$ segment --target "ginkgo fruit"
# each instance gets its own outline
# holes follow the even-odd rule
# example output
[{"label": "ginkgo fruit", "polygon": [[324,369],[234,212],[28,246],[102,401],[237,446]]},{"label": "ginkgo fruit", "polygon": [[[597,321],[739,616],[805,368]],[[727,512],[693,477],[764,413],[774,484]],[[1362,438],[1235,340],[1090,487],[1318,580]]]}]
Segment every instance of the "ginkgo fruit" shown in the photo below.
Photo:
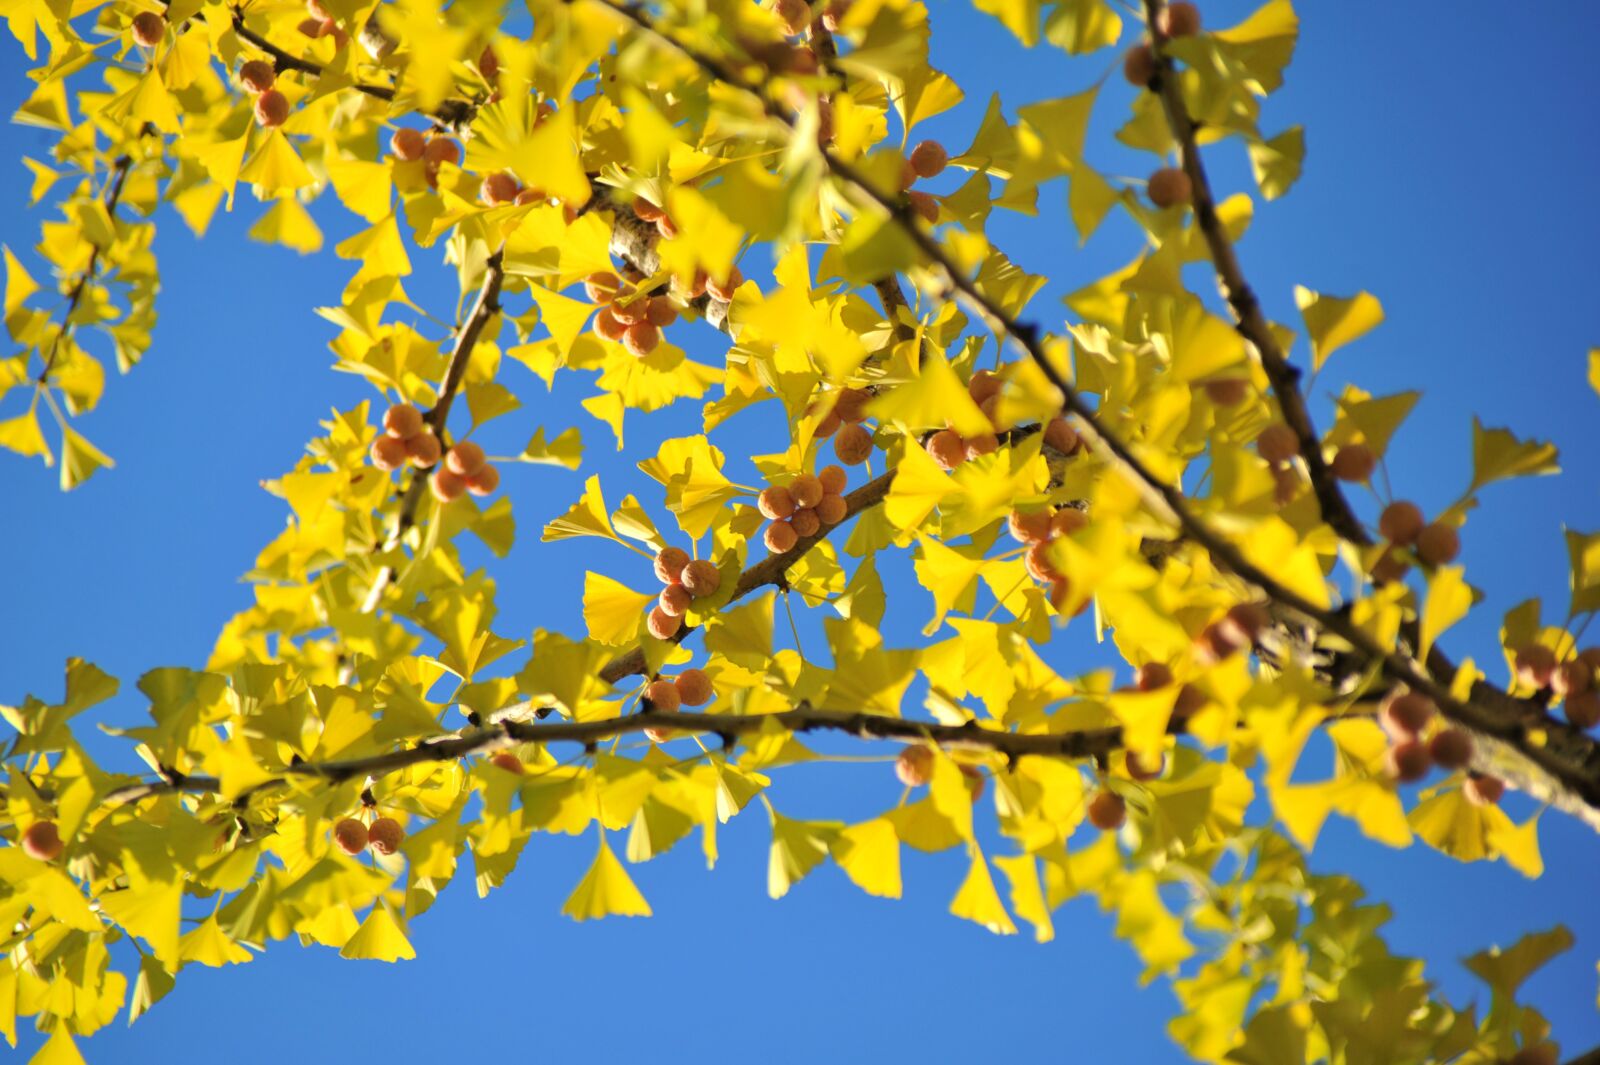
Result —
[{"label": "ginkgo fruit", "polygon": [[1124,754],[1124,763],[1125,769],[1131,779],[1142,782],[1148,781],[1160,777],[1165,768],[1165,757],[1158,754],[1153,761],[1149,761],[1135,752],[1127,750]]},{"label": "ginkgo fruit", "polygon": [[487,464],[465,479],[467,489],[469,493],[475,496],[486,496],[491,494],[498,488],[500,479],[499,471],[492,465]]},{"label": "ginkgo fruit", "polygon": [[467,492],[467,479],[444,466],[438,466],[429,477],[430,490],[435,499],[442,503],[449,503],[458,499]]},{"label": "ginkgo fruit", "polygon": [[761,491],[757,498],[757,507],[763,517],[770,520],[782,520],[788,518],[795,511],[795,503],[788,488],[780,485],[772,485]]},{"label": "ginkgo fruit", "polygon": [[668,546],[658,550],[653,563],[655,576],[663,584],[670,584],[680,581],[684,570],[691,560],[687,551],[677,547]]},{"label": "ginkgo fruit", "polygon": [[33,823],[23,830],[20,841],[23,852],[35,860],[47,862],[52,861],[62,853],[64,846],[56,824],[49,820],[40,820]]},{"label": "ginkgo fruit", "polygon": [[948,161],[948,153],[939,141],[925,140],[915,146],[909,156],[909,161],[920,178],[932,178],[938,176],[946,168]]},{"label": "ginkgo fruit", "polygon": [[1475,805],[1490,806],[1498,804],[1503,796],[1506,786],[1500,778],[1485,774],[1471,774],[1463,784],[1462,790],[1466,798]]},{"label": "ginkgo fruit", "polygon": [[388,408],[383,419],[384,431],[389,435],[403,440],[408,439],[423,431],[424,427],[424,417],[416,407],[406,404],[397,404]]},{"label": "ginkgo fruit", "polygon": [[132,18],[131,27],[132,36],[137,43],[148,48],[153,48],[159,45],[164,38],[166,24],[161,15],[151,12],[141,12]]},{"label": "ginkgo fruit", "polygon": [[647,356],[659,345],[661,337],[658,327],[648,320],[634,322],[628,326],[624,334],[623,343],[629,353],[637,357]]},{"label": "ginkgo fruit", "polygon": [[936,431],[929,437],[925,445],[926,451],[943,470],[953,470],[965,460],[965,443],[959,435],[950,429]]},{"label": "ginkgo fruit", "polygon": [[682,625],[682,617],[668,614],[658,606],[651,610],[647,617],[646,627],[651,636],[659,640],[669,640],[678,632]]},{"label": "ginkgo fruit", "polygon": [[478,57],[478,65],[479,71],[486,80],[492,83],[497,79],[500,68],[500,64],[497,54],[491,45],[486,45]]},{"label": "ginkgo fruit", "polygon": [[1568,696],[1564,704],[1564,713],[1570,723],[1581,731],[1591,729],[1600,723],[1600,693],[1590,691]]},{"label": "ginkgo fruit", "polygon": [[1058,417],[1047,423],[1043,431],[1043,440],[1046,445],[1066,455],[1074,454],[1081,445],[1081,435],[1067,419]]},{"label": "ginkgo fruit", "polygon": [[1429,696],[1420,692],[1396,691],[1386,698],[1380,709],[1380,723],[1391,736],[1400,739],[1414,737],[1421,734],[1437,714],[1437,706]]},{"label": "ginkgo fruit", "polygon": [[804,507],[796,510],[790,518],[789,523],[799,537],[809,537],[815,535],[821,528],[821,519],[814,507]]},{"label": "ginkgo fruit", "polygon": [[790,495],[797,510],[815,506],[825,493],[820,479],[814,475],[802,473],[794,478],[788,486]]},{"label": "ginkgo fruit", "polygon": [[678,312],[670,300],[662,298],[652,298],[647,305],[647,321],[659,329],[663,329],[677,321]]},{"label": "ginkgo fruit", "polygon": [[373,441],[369,454],[373,465],[383,471],[388,472],[399,468],[406,463],[408,456],[405,440],[385,434],[380,434]]},{"label": "ginkgo fruit", "polygon": [[1374,583],[1382,585],[1403,579],[1409,567],[1407,560],[1392,545],[1385,549],[1371,568],[1370,575]]},{"label": "ginkgo fruit", "polygon": [[1348,482],[1367,482],[1376,468],[1376,457],[1370,448],[1365,444],[1357,442],[1343,445],[1337,449],[1329,465],[1334,476],[1340,480]]},{"label": "ginkgo fruit", "polygon": [[684,586],[694,598],[698,599],[715,595],[721,586],[722,576],[716,565],[708,560],[701,559],[690,562],[683,568],[681,578]]},{"label": "ginkgo fruit", "polygon": [[993,372],[988,370],[978,370],[973,374],[968,383],[968,393],[975,403],[981,404],[997,395],[1001,392],[1003,385],[1002,379]]},{"label": "ginkgo fruit", "polygon": [[781,554],[793,548],[798,541],[798,534],[792,524],[785,520],[772,522],[763,533],[763,543],[772,554]]},{"label": "ginkgo fruit", "polygon": [[622,291],[623,283],[617,275],[608,271],[601,271],[589,275],[584,282],[584,290],[587,297],[593,302],[599,304],[608,304],[614,301]]},{"label": "ginkgo fruit", "polygon": [[1416,782],[1426,776],[1431,766],[1431,758],[1427,744],[1417,739],[1406,739],[1395,743],[1385,751],[1384,758],[1385,771],[1393,779],[1402,783]]},{"label": "ginkgo fruit", "polygon": [[873,396],[867,390],[846,387],[840,390],[835,401],[834,411],[845,423],[859,423],[865,419],[865,407]]},{"label": "ginkgo fruit", "polygon": [[1441,730],[1435,734],[1429,742],[1428,748],[1430,756],[1434,764],[1446,771],[1457,771],[1470,765],[1474,754],[1475,744],[1471,737],[1464,729],[1449,727]]},{"label": "ginkgo fruit", "polygon": [[1458,532],[1454,527],[1442,522],[1436,521],[1425,526],[1416,538],[1415,547],[1418,558],[1426,565],[1434,567],[1446,564],[1454,560],[1460,552],[1460,541]]},{"label": "ginkgo fruit", "polygon": [[1425,519],[1421,510],[1412,502],[1401,500],[1389,504],[1380,514],[1378,526],[1380,534],[1393,543],[1402,546],[1408,546],[1414,543],[1425,525]]},{"label": "ginkgo fruit", "polygon": [[837,494],[828,494],[823,497],[813,509],[816,515],[823,525],[831,527],[840,523],[848,516],[848,506],[843,497]]},{"label": "ginkgo fruit", "polygon": [[405,439],[408,458],[413,466],[420,469],[432,468],[441,459],[442,447],[437,437],[431,431],[422,431]]},{"label": "ginkgo fruit", "polygon": [[846,465],[859,465],[871,456],[874,446],[873,433],[859,422],[841,425],[834,437],[833,448],[836,457]]},{"label": "ginkgo fruit", "polygon": [[1274,465],[1278,465],[1289,462],[1299,453],[1299,443],[1296,434],[1288,425],[1280,422],[1273,422],[1263,429],[1256,439],[1255,444],[1258,453],[1263,460]]},{"label": "ginkgo fruit", "polygon": [[714,298],[723,302],[731,302],[736,290],[743,282],[743,276],[738,267],[733,267],[725,278],[719,281],[708,277],[705,282],[705,290]]},{"label": "ginkgo fruit", "polygon": [[388,816],[381,816],[374,820],[368,829],[369,846],[380,855],[389,856],[397,852],[404,837],[404,830],[398,820]]},{"label": "ginkgo fruit", "polygon": [[471,441],[464,441],[454,445],[445,456],[445,464],[450,471],[463,477],[470,477],[484,467],[486,456],[481,446]]},{"label": "ginkgo fruit", "polygon": [[1187,0],[1176,0],[1163,9],[1158,17],[1158,25],[1164,35],[1174,38],[1193,36],[1199,32],[1201,24],[1200,12],[1197,6]]},{"label": "ginkgo fruit", "polygon": [[1107,789],[1103,789],[1096,792],[1087,805],[1087,818],[1092,826],[1102,831],[1113,831],[1122,827],[1126,820],[1126,804],[1124,799],[1116,793]]},{"label": "ginkgo fruit", "polygon": [[1144,692],[1158,690],[1172,684],[1174,680],[1170,667],[1163,663],[1153,661],[1142,664],[1136,669],[1134,683],[1137,690]]},{"label": "ginkgo fruit", "polygon": [[1030,545],[1024,554],[1025,567],[1030,576],[1041,582],[1049,582],[1059,579],[1062,575],[1056,568],[1050,554],[1051,544],[1048,540]]},{"label": "ginkgo fruit", "polygon": [[435,137],[428,140],[423,153],[425,161],[435,167],[448,163],[454,165],[460,164],[461,152],[459,145],[452,139],[445,137]]},{"label": "ginkgo fruit", "polygon": [[416,161],[423,158],[428,141],[422,131],[409,127],[399,127],[390,137],[390,153],[397,159],[407,162]]},{"label": "ginkgo fruit", "polygon": [[674,583],[665,587],[658,598],[658,609],[671,617],[681,617],[687,612],[692,601],[692,597],[686,588],[680,583]]},{"label": "ginkgo fruit", "polygon": [[1520,684],[1536,689],[1549,687],[1558,663],[1554,651],[1545,645],[1536,643],[1523,646],[1516,650],[1514,658],[1515,675]]},{"label": "ginkgo fruit", "polygon": [[254,115],[258,124],[265,128],[275,128],[283,125],[289,116],[290,108],[287,98],[277,89],[270,89],[256,96],[254,104]]},{"label": "ginkgo fruit", "polygon": [[932,748],[922,745],[915,745],[903,748],[895,760],[895,773],[899,780],[908,787],[917,787],[925,785],[931,780],[936,757]]},{"label": "ginkgo fruit", "polygon": [[675,712],[680,708],[681,699],[679,690],[672,680],[665,679],[656,679],[646,686],[643,698],[650,704],[650,708],[662,712]]},{"label": "ginkgo fruit", "polygon": [[1157,68],[1154,51],[1148,43],[1142,43],[1130,49],[1124,57],[1123,70],[1125,77],[1130,84],[1140,88],[1148,88],[1154,78]]},{"label": "ginkgo fruit", "polygon": [[607,305],[601,307],[595,316],[593,324],[594,331],[603,338],[612,342],[623,342],[630,325],[617,317],[612,306]]},{"label": "ginkgo fruit", "polygon": [[1553,670],[1550,681],[1550,687],[1558,695],[1563,697],[1582,694],[1591,690],[1593,686],[1595,672],[1592,666],[1580,658],[1562,662]]},{"label": "ginkgo fruit", "polygon": [[1151,175],[1147,184],[1147,193],[1153,205],[1163,209],[1190,202],[1192,195],[1192,183],[1187,173],[1180,168],[1166,167],[1158,170]]},{"label": "ginkgo fruit", "polygon": [[842,495],[848,481],[848,473],[840,466],[830,464],[819,469],[816,476],[822,488],[824,497],[831,495],[837,496]]},{"label": "ginkgo fruit", "polygon": [[1202,387],[1207,399],[1213,404],[1222,408],[1229,408],[1237,406],[1248,398],[1250,391],[1250,384],[1246,379],[1235,377],[1222,377],[1205,381]]},{"label": "ginkgo fruit", "polygon": [[521,188],[520,183],[514,174],[506,171],[498,171],[484,177],[480,189],[480,196],[485,203],[492,206],[509,204],[513,202]]},{"label": "ginkgo fruit", "polygon": [[1071,536],[1089,525],[1089,517],[1084,511],[1072,506],[1063,506],[1055,512],[1051,518],[1050,525],[1051,534],[1057,536]]},{"label": "ginkgo fruit", "polygon": [[963,442],[965,460],[971,461],[984,455],[990,454],[997,450],[999,445],[997,436],[991,433],[964,438]]},{"label": "ginkgo fruit", "polygon": [[1212,665],[1219,663],[1244,649],[1246,643],[1243,634],[1234,626],[1218,621],[1205,626],[1195,638],[1194,645],[1196,656],[1203,664]]},{"label": "ginkgo fruit", "polygon": [[704,671],[697,668],[684,669],[673,681],[682,706],[698,707],[710,702],[714,695],[714,690],[710,677]]},{"label": "ginkgo fruit", "polygon": [[1027,511],[1012,510],[1008,517],[1008,532],[1014,540],[1027,544],[1038,543],[1048,538],[1052,530],[1052,514],[1049,510]]},{"label": "ginkgo fruit", "polygon": [[913,211],[925,221],[930,224],[937,224],[939,217],[939,203],[936,197],[924,191],[913,190],[908,193],[908,200]]},{"label": "ginkgo fruit", "polygon": [[332,831],[332,838],[337,847],[347,855],[358,855],[367,848],[369,841],[369,830],[363,822],[355,818],[346,817],[337,822]]},{"label": "ginkgo fruit", "polygon": [[272,64],[262,60],[249,60],[241,65],[238,76],[241,84],[246,90],[253,94],[264,92],[274,87],[276,78],[275,70]]},{"label": "ginkgo fruit", "polygon": [[824,28],[830,32],[838,33],[851,7],[851,0],[828,0],[822,15],[822,21]]}]

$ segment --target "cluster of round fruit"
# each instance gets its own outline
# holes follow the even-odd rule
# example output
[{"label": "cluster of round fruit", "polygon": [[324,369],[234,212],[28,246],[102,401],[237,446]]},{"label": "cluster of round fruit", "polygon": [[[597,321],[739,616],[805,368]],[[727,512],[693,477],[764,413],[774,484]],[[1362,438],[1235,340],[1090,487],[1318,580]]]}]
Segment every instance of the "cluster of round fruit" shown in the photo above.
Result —
[{"label": "cluster of round fruit", "polygon": [[637,197],[632,204],[633,213],[641,220],[654,226],[660,239],[674,239],[679,233],[678,227],[665,209],[642,197]]},{"label": "cluster of round fruit", "polygon": [[290,109],[287,98],[275,88],[276,75],[274,65],[264,60],[249,60],[241,65],[238,76],[240,83],[254,98],[253,110],[257,123],[264,128],[275,128],[284,124],[288,117]]},{"label": "cluster of round fruit", "polygon": [[610,272],[598,272],[589,276],[584,285],[585,291],[590,300],[600,306],[593,323],[595,334],[609,341],[621,342],[631,355],[642,358],[650,354],[661,342],[661,329],[676,321],[679,312],[668,297],[637,294],[633,283]]},{"label": "cluster of round fruit", "polygon": [[319,0],[305,0],[308,16],[298,24],[297,29],[303,35],[312,39],[332,37],[335,43],[336,49],[344,47],[348,41],[348,36],[339,26],[331,14]]},{"label": "cluster of round fruit", "polygon": [[647,618],[647,629],[656,639],[667,640],[674,636],[682,626],[682,618],[693,601],[715,595],[721,586],[722,574],[710,560],[692,560],[684,549],[669,546],[661,549],[654,559],[654,571],[657,578],[665,587]]},{"label": "cluster of round fruit", "polygon": [[26,855],[39,861],[49,862],[60,856],[64,848],[64,843],[60,836],[58,826],[51,820],[41,820],[29,825],[22,833],[20,839],[21,848]]},{"label": "cluster of round fruit", "polygon": [[1089,520],[1085,511],[1069,506],[1057,508],[1046,506],[1035,510],[1013,510],[1008,518],[1008,530],[1013,539],[1027,546],[1024,558],[1026,569],[1030,577],[1050,587],[1050,600],[1058,606],[1064,601],[1070,589],[1069,581],[1055,566],[1050,556],[1052,543],[1059,537],[1072,535],[1087,525]]},{"label": "cluster of round fruit", "polygon": [[493,206],[538,204],[547,200],[548,196],[543,190],[531,187],[523,187],[514,173],[507,171],[498,171],[485,176],[480,187],[480,197],[486,205]]},{"label": "cluster of round fruit", "polygon": [[152,49],[158,47],[163,41],[167,24],[163,15],[152,12],[140,12],[131,19],[131,35],[138,45]]},{"label": "cluster of round fruit", "polygon": [[[925,785],[932,779],[936,757],[934,748],[920,744],[904,748],[897,757],[895,765],[896,776],[906,787],[917,787]],[[965,780],[972,800],[976,802],[984,794],[986,779],[976,767],[963,763],[957,763],[957,768]]]},{"label": "cluster of round fruit", "polygon": [[441,168],[444,164],[459,165],[462,157],[459,145],[451,138],[444,136],[436,136],[411,127],[401,127],[396,129],[390,140],[390,150],[393,157],[402,162],[423,161],[426,179],[430,187],[437,187],[438,177]]},{"label": "cluster of round fruit", "polygon": [[911,187],[920,178],[933,178],[943,172],[948,163],[948,155],[946,150],[938,141],[926,140],[917,144],[909,154],[903,164],[900,177],[902,190],[906,192],[912,208],[930,225],[938,221],[939,205],[935,197],[927,192],[915,190]]},{"label": "cluster of round fruit", "polygon": [[1423,513],[1415,504],[1403,500],[1392,503],[1381,512],[1378,525],[1380,534],[1388,541],[1383,553],[1372,567],[1371,576],[1376,583],[1383,584],[1403,579],[1410,562],[1402,552],[1408,548],[1422,564],[1431,568],[1446,564],[1455,559],[1460,551],[1459,534],[1454,526],[1442,521],[1426,522]]},{"label": "cluster of round fruit", "polygon": [[1596,688],[1600,679],[1600,647],[1588,648],[1563,661],[1547,645],[1529,644],[1518,649],[1515,654],[1516,678],[1522,685],[1564,701],[1565,716],[1574,727],[1585,731],[1600,724],[1600,691]]},{"label": "cluster of round fruit", "polygon": [[793,548],[800,539],[811,536],[844,520],[849,511],[843,496],[848,476],[842,467],[829,464],[815,475],[800,474],[787,485],[772,485],[759,492],[757,503],[760,513],[771,522],[762,539],[769,551],[778,555]]},{"label": "cluster of round fruit", "polygon": [[383,419],[384,431],[371,445],[370,456],[373,465],[387,473],[408,463],[420,470],[434,468],[429,483],[434,496],[441,502],[451,502],[467,493],[482,496],[495,492],[499,483],[499,472],[489,463],[482,448],[471,441],[461,441],[444,454],[439,440],[419,410],[407,404],[396,404],[386,411]]},{"label": "cluster of round fruit", "polygon": [[[1439,727],[1429,739],[1425,735],[1438,716],[1436,703],[1423,693],[1397,688],[1387,695],[1380,706],[1379,723],[1391,741],[1383,757],[1386,773],[1397,782],[1410,783],[1423,779],[1434,765],[1448,772],[1466,769],[1471,765],[1475,747],[1472,737],[1462,729],[1451,726]],[[1505,789],[1504,782],[1493,776],[1472,772],[1462,787],[1467,799],[1477,805],[1497,804]]]},{"label": "cluster of round fruit", "polygon": [[[935,431],[924,440],[924,448],[940,467],[946,471],[953,470],[964,462],[995,451],[999,444],[998,431],[1005,428],[998,415],[998,404],[1003,382],[999,375],[987,370],[979,370],[973,374],[968,383],[969,396],[976,402],[990,423],[991,431],[964,438],[951,428]],[[1073,455],[1082,448],[1082,440],[1067,418],[1055,417],[1045,424],[1042,431],[1045,444],[1064,455]]]},{"label": "cluster of round fruit", "polygon": [[332,831],[332,837],[338,848],[348,855],[357,855],[369,847],[378,854],[388,856],[396,853],[404,836],[403,826],[395,819],[387,816],[379,816],[368,825],[358,818],[347,817],[336,823]]},{"label": "cluster of round fruit", "polygon": [[839,390],[833,407],[817,426],[814,434],[817,439],[833,438],[833,449],[837,458],[846,465],[857,465],[865,461],[872,453],[874,446],[873,434],[863,423],[866,418],[864,407],[874,396],[865,389],[847,387]]},{"label": "cluster of round fruit", "polygon": [[[1165,37],[1172,38],[1195,36],[1201,29],[1201,20],[1199,10],[1195,4],[1181,1],[1167,5],[1159,15],[1158,28]],[[1158,69],[1154,50],[1149,42],[1141,42],[1126,53],[1123,66],[1125,77],[1135,87],[1143,89],[1151,88]]]},{"label": "cluster of round fruit", "polygon": [[1237,653],[1253,648],[1270,622],[1270,616],[1265,606],[1255,602],[1243,602],[1233,606],[1221,617],[1205,625],[1194,639],[1194,653],[1200,664],[1209,666],[1217,664]]},{"label": "cluster of round fruit", "polygon": [[851,0],[827,0],[819,17],[815,15],[811,6],[806,0],[776,0],[773,9],[780,21],[786,34],[790,36],[805,36],[818,20],[828,32],[836,32],[850,9]]},{"label": "cluster of round fruit", "polygon": [[[643,696],[652,710],[665,713],[673,713],[684,707],[700,707],[711,701],[715,694],[711,680],[705,672],[697,668],[689,668],[674,678],[659,677],[647,685]],[[659,744],[667,741],[673,734],[672,730],[651,727],[645,729],[645,735],[653,742]]]}]

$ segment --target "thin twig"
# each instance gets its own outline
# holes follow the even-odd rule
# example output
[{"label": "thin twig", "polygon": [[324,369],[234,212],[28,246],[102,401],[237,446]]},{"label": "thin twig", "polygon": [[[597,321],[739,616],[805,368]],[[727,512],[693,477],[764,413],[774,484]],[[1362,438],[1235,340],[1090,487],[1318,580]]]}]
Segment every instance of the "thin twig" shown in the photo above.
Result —
[{"label": "thin twig", "polygon": [[[52,339],[50,350],[36,379],[39,385],[46,384],[60,352],[62,341],[73,333],[72,317],[77,311],[87,287],[94,280],[103,248],[97,244],[91,244],[90,256],[69,294],[60,329]],[[113,162],[113,175],[106,188],[104,206],[115,230],[117,208],[133,161],[131,154],[123,153]]]}]

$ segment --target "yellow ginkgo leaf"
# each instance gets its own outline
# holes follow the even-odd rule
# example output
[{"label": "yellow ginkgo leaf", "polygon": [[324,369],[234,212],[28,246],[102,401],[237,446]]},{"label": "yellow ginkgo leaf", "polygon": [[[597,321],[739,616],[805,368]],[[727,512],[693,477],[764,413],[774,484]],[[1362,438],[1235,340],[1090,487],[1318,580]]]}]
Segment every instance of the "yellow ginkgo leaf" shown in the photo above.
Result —
[{"label": "yellow ginkgo leaf", "polygon": [[833,840],[830,848],[833,858],[851,881],[868,894],[888,898],[900,898],[902,890],[900,867],[899,841],[894,825],[883,817],[843,828]]},{"label": "yellow ginkgo leaf", "polygon": [[179,948],[180,959],[184,962],[192,962],[215,968],[248,962],[252,959],[251,953],[236,942],[223,931],[218,923],[217,916],[213,914],[198,926],[181,937]]},{"label": "yellow ginkgo leaf", "polygon": [[633,916],[651,916],[650,907],[602,835],[599,852],[593,864],[563,906],[562,913],[579,921],[601,918],[612,915]]},{"label": "yellow ginkgo leaf", "polygon": [[657,597],[650,593],[638,593],[611,578],[589,571],[585,575],[583,602],[583,615],[591,638],[607,645],[616,646],[632,642],[637,638],[646,607]]},{"label": "yellow ginkgo leaf", "polygon": [[381,902],[374,905],[355,933],[346,941],[340,952],[340,956],[347,959],[371,959],[389,962],[415,959],[415,951],[402,928],[387,904]]},{"label": "yellow ginkgo leaf", "polygon": [[1016,934],[1017,930],[996,889],[987,862],[976,847],[972,847],[969,870],[950,906],[950,912],[955,916],[970,920],[995,934],[1008,935]]},{"label": "yellow ginkgo leaf", "polygon": [[1295,296],[1311,342],[1313,369],[1320,369],[1333,352],[1369,332],[1384,320],[1383,310],[1378,300],[1366,291],[1347,298],[1321,295],[1302,286],[1296,286]]}]

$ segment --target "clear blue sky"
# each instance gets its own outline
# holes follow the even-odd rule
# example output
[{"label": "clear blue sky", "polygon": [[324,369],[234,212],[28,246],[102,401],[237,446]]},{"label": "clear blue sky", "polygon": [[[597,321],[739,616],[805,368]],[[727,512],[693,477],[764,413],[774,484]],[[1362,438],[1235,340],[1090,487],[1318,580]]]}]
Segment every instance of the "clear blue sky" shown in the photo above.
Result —
[{"label": "clear blue sky", "polygon": [[[1137,962],[1090,900],[1071,901],[1058,916],[1055,943],[995,937],[944,913],[963,873],[959,857],[907,855],[905,901],[867,899],[827,867],[778,903],[765,898],[766,819],[754,810],[725,829],[720,867],[708,875],[694,842],[634,872],[657,916],[577,925],[557,913],[593,851],[593,839],[535,839],[508,885],[481,902],[464,875],[410,931],[420,959],[398,966],[340,961],[332,951],[280,943],[247,966],[183,972],[176,993],[130,1030],[117,1023],[86,1046],[93,1060],[186,1062],[268,1062],[506,1052],[548,1060],[990,1061],[1183,1061],[1163,1032],[1175,1003],[1163,984],[1137,989]],[[1241,254],[1273,316],[1294,322],[1293,284],[1342,295],[1365,287],[1384,301],[1388,323],[1336,357],[1319,382],[1319,401],[1348,378],[1377,393],[1420,386],[1427,397],[1391,452],[1394,488],[1431,510],[1450,501],[1468,478],[1470,415],[1557,441],[1566,475],[1494,488],[1465,531],[1465,563],[1489,601],[1449,643],[1492,664],[1498,613],[1530,593],[1564,605],[1567,568],[1560,527],[1600,528],[1600,452],[1591,438],[1600,401],[1584,381],[1584,352],[1600,343],[1594,267],[1600,212],[1589,190],[1600,167],[1588,76],[1600,14],[1582,5],[1545,20],[1498,3],[1428,4],[1304,4],[1302,45],[1263,127],[1307,126],[1307,174],[1288,199],[1260,207]],[[161,318],[147,362],[109,385],[101,409],[80,426],[119,466],[65,497],[42,467],[0,456],[7,505],[0,533],[0,700],[59,693],[62,660],[81,654],[132,684],[153,665],[201,665],[222,622],[250,599],[239,578],[287,513],[257,482],[287,471],[320,418],[371,393],[329,369],[329,328],[310,308],[336,299],[348,267],[243,240],[260,209],[248,197],[199,244],[170,212],[160,215]],[[1353,874],[1395,909],[1391,946],[1427,958],[1430,974],[1459,999],[1477,992],[1456,961],[1464,954],[1562,920],[1579,945],[1527,986],[1571,1052],[1600,1042],[1595,1003],[1600,914],[1593,901],[1600,840],[1562,815],[1543,818],[1546,877],[1534,883],[1501,866],[1462,866],[1420,847],[1391,852],[1333,823],[1313,865]],[[580,494],[580,475],[534,466],[506,471],[522,541],[498,566],[502,633],[525,636],[535,625],[581,632],[579,592],[584,564],[643,586],[639,563],[620,550],[594,556],[587,545],[539,545],[537,529]],[[969,103],[931,127],[955,150],[967,144],[992,90],[1009,106],[1081,91],[1114,61],[1021,52],[1001,28],[963,3],[936,2],[934,60],[970,92]],[[1132,257],[1133,228],[1113,223],[1079,252],[1058,185],[1043,190],[1039,220],[996,212],[991,235],[1025,268],[1054,278],[1030,309],[1037,319],[1059,322],[1060,296]],[[494,426],[489,450],[514,454],[536,426],[579,426],[611,500],[655,487],[614,456],[608,432],[576,406],[589,386],[569,381],[548,397],[519,366],[504,371],[528,407]],[[779,808],[797,817],[854,816],[897,797],[886,766],[790,770],[774,793]],[[1120,153],[1111,138],[1129,90],[1113,76],[1090,134],[1090,162],[1142,178],[1152,164]],[[11,162],[0,169],[0,240],[20,251],[36,242],[39,213],[24,213],[27,173]],[[452,273],[423,253],[410,291],[439,313],[453,307]],[[630,451],[695,430],[688,407],[629,424]],[[742,418],[719,443],[733,456],[781,447],[761,418]],[[21,52],[9,38],[0,47],[0,102],[9,113],[24,96]],[[1045,653],[1064,672],[1094,660],[1086,633],[1069,629]],[[1247,187],[1242,150],[1232,143],[1207,152],[1221,189]],[[13,125],[3,133],[7,157],[48,152],[42,133]],[[926,603],[911,592],[911,620],[889,624],[890,642],[912,643]],[[714,363],[722,351],[713,335],[685,332],[691,356]],[[322,211],[329,244],[357,227],[337,207]],[[127,694],[110,704],[104,719],[131,723],[144,708]],[[1237,22],[1247,4],[1205,4],[1210,25]]]}]

